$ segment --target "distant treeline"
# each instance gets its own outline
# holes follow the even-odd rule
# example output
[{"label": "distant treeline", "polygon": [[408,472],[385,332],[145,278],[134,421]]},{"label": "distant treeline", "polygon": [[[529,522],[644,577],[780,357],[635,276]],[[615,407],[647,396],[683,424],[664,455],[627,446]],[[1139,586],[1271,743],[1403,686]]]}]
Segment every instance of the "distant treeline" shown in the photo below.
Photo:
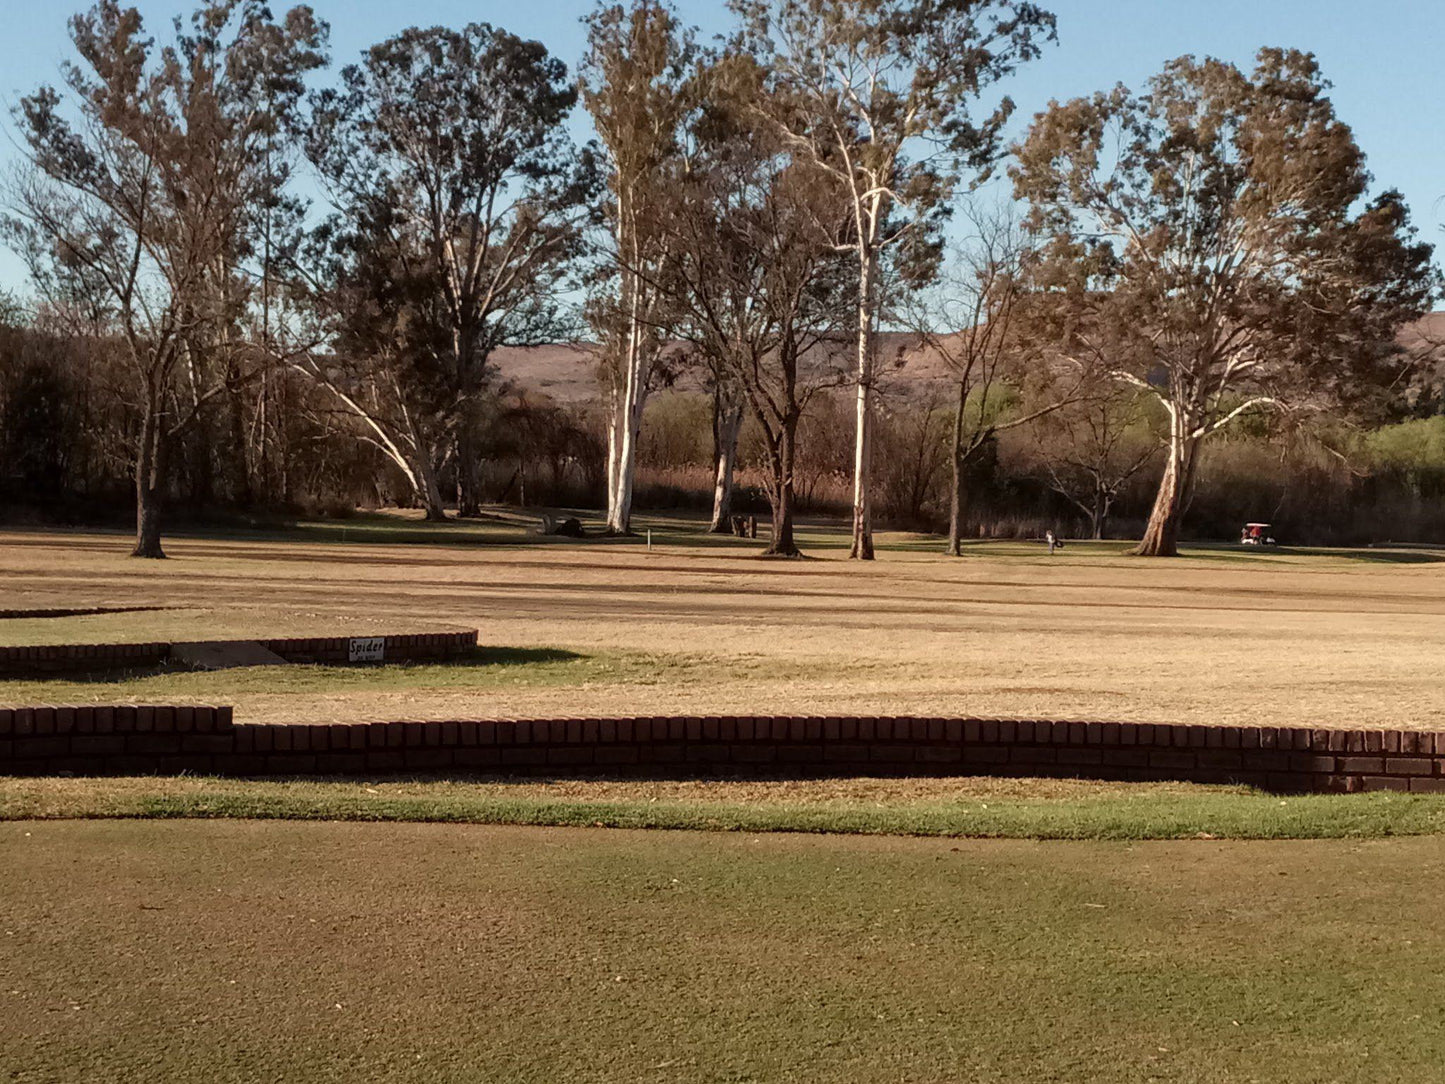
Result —
[{"label": "distant treeline", "polygon": [[[1186,516],[1186,538],[1234,539],[1245,521],[1269,521],[1281,542],[1318,545],[1445,541],[1445,415],[1431,413],[1360,430],[1326,426],[1281,432],[1259,424],[1239,428],[1208,447]],[[383,453],[333,426],[326,397],[298,373],[276,372],[208,405],[186,437],[169,494],[174,514],[193,523],[351,514],[357,507],[414,506],[415,493]],[[96,352],[106,344],[14,326],[0,331],[0,521],[75,524],[125,523],[133,513],[131,443],[139,420]],[[481,482],[486,501],[533,508],[598,508],[605,497],[606,413],[599,404],[558,404],[534,393],[512,390],[489,396]],[[1077,420],[1063,413],[996,437],[971,463],[966,538],[1038,537],[1049,528],[1073,538],[1093,535],[1091,479],[1078,476]],[[952,411],[944,394],[910,389],[885,399],[878,431],[878,513],[887,527],[942,534],[949,524]],[[643,509],[711,512],[714,499],[713,401],[704,391],[669,391],[652,397],[643,419],[636,498]],[[798,509],[809,515],[846,516],[851,504],[852,403],[845,394],[818,396],[803,419],[796,479]],[[1137,538],[1147,519],[1161,468],[1157,437],[1142,416],[1121,437],[1123,468],[1143,460],[1118,488],[1099,530],[1105,537]],[[733,505],[736,512],[767,515],[766,472],[755,430],[743,425]],[[444,470],[441,484],[454,492],[455,474]]]}]

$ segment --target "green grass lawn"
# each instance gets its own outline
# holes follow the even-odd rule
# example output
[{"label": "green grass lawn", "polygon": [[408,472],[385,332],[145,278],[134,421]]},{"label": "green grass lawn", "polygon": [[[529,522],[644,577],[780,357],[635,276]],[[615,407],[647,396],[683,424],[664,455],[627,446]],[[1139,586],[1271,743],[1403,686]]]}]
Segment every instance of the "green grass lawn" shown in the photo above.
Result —
[{"label": "green grass lawn", "polygon": [[0,819],[254,819],[452,823],[926,836],[1059,840],[1282,839],[1381,838],[1445,833],[1445,797],[1395,794],[1277,796],[1243,787],[975,777],[900,779],[790,779],[776,778],[619,780],[510,778],[461,780],[245,780],[139,777],[114,779],[0,779]]},{"label": "green grass lawn", "polygon": [[259,1080],[565,1082],[659,1081],[940,1082],[1335,1082],[1438,1079],[1445,1054],[1445,932],[1436,912],[1445,856],[1441,838],[1360,842],[1051,843],[392,824],[29,821],[0,824],[0,1064],[10,1079],[56,1081]]}]

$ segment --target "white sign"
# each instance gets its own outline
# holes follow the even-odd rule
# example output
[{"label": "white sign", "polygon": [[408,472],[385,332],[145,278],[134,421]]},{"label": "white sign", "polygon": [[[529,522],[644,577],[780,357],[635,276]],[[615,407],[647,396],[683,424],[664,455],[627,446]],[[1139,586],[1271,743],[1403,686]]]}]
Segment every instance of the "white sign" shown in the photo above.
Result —
[{"label": "white sign", "polygon": [[384,658],[385,637],[356,637],[349,640],[349,661],[353,663],[362,662],[381,662]]}]

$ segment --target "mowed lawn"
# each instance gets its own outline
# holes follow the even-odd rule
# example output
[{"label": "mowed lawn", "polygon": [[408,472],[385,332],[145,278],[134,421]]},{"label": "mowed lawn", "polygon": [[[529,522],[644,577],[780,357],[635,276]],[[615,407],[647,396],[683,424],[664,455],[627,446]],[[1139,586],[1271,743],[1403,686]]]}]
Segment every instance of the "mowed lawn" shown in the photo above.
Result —
[{"label": "mowed lawn", "polygon": [[427,525],[380,516],[277,533],[173,539],[168,562],[131,561],[122,534],[9,532],[0,536],[0,609],[158,605],[169,609],[86,617],[0,620],[0,643],[142,639],[194,639],[476,627],[485,650],[467,664],[363,669],[304,667],[140,676],[102,681],[0,681],[0,703],[164,700],[234,703],[239,717],[262,722],[667,712],[925,713],[1203,723],[1269,722],[1343,726],[1445,727],[1440,662],[1445,652],[1445,554],[1424,550],[1244,551],[1237,547],[1198,548],[1173,561],[1133,559],[1122,544],[1075,543],[1050,559],[1036,543],[978,544],[962,559],[945,558],[936,539],[887,534],[875,564],[848,563],[841,530],[812,526],[802,534],[810,561],[765,561],[754,557],[760,544],[704,535],[693,521],[643,520],[654,540],[541,540],[518,526],[499,523]]},{"label": "mowed lawn", "polygon": [[1358,1081],[1438,1079],[1445,1059],[1445,929],[1437,920],[1445,841],[1437,837],[1373,842],[1069,844],[453,826],[251,822],[15,822],[0,824],[0,998],[0,1064],[9,1080],[666,1081]]}]

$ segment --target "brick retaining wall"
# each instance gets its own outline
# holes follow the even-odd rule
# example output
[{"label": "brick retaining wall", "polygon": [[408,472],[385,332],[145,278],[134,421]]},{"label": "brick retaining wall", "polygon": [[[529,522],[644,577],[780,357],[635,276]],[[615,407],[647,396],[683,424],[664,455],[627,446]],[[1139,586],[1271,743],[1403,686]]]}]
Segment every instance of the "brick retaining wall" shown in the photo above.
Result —
[{"label": "brick retaining wall", "polygon": [[151,643],[43,645],[0,647],[0,673],[10,676],[33,673],[92,671],[111,669],[149,669],[160,665],[168,658],[171,644],[155,642]]},{"label": "brick retaining wall", "polygon": [[[384,661],[435,661],[462,657],[477,649],[477,630],[451,632],[391,635],[378,638],[384,640]],[[264,646],[289,662],[306,663],[348,663],[351,637],[328,637],[324,638],[295,638],[260,641]]]},{"label": "brick retaining wall", "polygon": [[[15,675],[20,674],[154,668],[170,658],[172,643],[148,643],[79,644],[0,647],[0,674]],[[386,635],[383,652],[385,661],[433,661],[462,657],[477,648],[476,630],[452,632]],[[284,638],[258,641],[290,663],[348,663],[351,637],[338,636],[319,638]]]},{"label": "brick retaining wall", "polygon": [[0,708],[0,774],[129,774],[190,772],[229,775],[361,774],[502,772],[534,775],[764,773],[811,775],[1000,775],[1247,783],[1287,792],[1381,790],[1445,793],[1445,732],[1166,725],[963,719],[816,717],[699,717],[350,723],[271,726],[233,723],[229,707],[157,707]]},{"label": "brick retaining wall", "polygon": [[62,772],[87,775],[174,773],[185,771],[225,772],[221,764],[235,757],[237,731],[230,706],[64,706],[0,709],[0,774],[44,775]]}]

